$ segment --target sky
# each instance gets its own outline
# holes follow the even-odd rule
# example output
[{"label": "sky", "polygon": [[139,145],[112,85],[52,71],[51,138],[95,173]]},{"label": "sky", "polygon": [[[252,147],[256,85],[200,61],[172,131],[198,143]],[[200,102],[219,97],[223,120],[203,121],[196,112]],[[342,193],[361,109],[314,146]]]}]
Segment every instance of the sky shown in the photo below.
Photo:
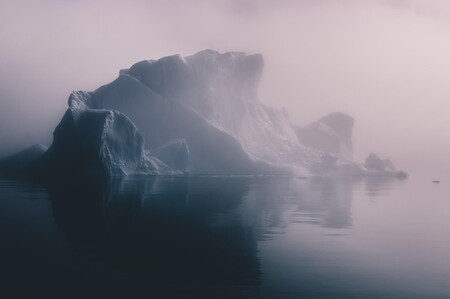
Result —
[{"label": "sky", "polygon": [[287,109],[294,124],[305,125],[335,111],[347,113],[355,118],[354,147],[356,158],[362,160],[371,151],[390,157],[398,167],[410,173],[433,177],[450,176],[450,39],[450,0],[320,0],[280,1],[270,0],[164,1],[44,0],[1,0],[0,8],[0,157],[35,143],[51,144],[52,133],[67,108],[67,98],[72,90],[92,90],[115,79],[120,69],[127,68],[137,61],[175,54],[190,55],[207,48],[221,52],[238,51],[263,54],[265,61],[265,70],[260,86],[260,100],[269,106]]}]

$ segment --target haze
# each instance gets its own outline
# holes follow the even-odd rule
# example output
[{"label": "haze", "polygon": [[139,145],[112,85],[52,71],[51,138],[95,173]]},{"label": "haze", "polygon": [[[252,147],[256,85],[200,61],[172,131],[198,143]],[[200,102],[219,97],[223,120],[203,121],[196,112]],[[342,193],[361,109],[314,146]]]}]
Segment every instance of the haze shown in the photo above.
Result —
[{"label": "haze", "polygon": [[260,87],[260,98],[268,105],[286,109],[295,123],[304,125],[334,111],[346,112],[355,118],[354,144],[356,157],[362,159],[371,151],[390,156],[396,165],[413,175],[425,175],[435,178],[447,176],[450,165],[450,124],[448,120],[450,92],[450,39],[450,3],[444,0],[376,1],[325,1],[139,1],[31,0],[27,1],[3,1],[0,5],[0,131],[0,156],[36,143],[50,144],[53,130],[67,107],[67,98],[72,90],[92,90],[116,78],[120,69],[129,67],[137,61],[175,54],[189,55],[206,48],[222,51],[260,52],[265,56],[265,72]]}]

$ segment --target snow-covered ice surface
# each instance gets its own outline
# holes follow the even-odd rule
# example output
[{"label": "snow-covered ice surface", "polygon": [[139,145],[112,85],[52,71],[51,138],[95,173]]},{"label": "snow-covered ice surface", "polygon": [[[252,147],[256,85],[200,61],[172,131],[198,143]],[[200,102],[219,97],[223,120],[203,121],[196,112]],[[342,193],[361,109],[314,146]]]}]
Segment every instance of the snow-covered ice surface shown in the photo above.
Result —
[{"label": "snow-covered ice surface", "polygon": [[197,175],[258,175],[262,174],[331,175],[394,174],[395,170],[391,167],[379,168],[352,161],[352,135],[353,118],[340,113],[334,113],[304,128],[293,126],[286,112],[267,107],[258,100],[257,88],[262,74],[264,62],[261,55],[248,55],[238,52],[220,53],[210,50],[204,50],[194,55],[185,57],[174,55],[155,60],[147,60],[136,63],[128,69],[121,70],[118,79],[91,92],[76,91],[71,94],[68,102],[69,108],[54,133],[54,143],[44,155],[32,163],[32,170],[39,173],[44,171],[56,173],[71,172],[84,175],[121,175],[138,174],[161,175],[192,174]]}]

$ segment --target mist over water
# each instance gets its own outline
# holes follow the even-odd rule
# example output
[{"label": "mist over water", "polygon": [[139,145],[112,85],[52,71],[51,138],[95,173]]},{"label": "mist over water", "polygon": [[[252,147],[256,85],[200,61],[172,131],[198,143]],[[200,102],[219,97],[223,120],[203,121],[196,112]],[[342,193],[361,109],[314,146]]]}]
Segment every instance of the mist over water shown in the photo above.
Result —
[{"label": "mist over water", "polygon": [[[446,298],[450,296],[450,243],[447,238],[450,221],[450,123],[448,119],[450,92],[450,2],[445,0],[229,0],[155,1],[135,0],[4,0],[0,2],[0,298],[50,298],[332,298]],[[36,145],[8,159],[1,158],[38,143],[50,146],[57,127],[52,148]],[[96,93],[71,92],[75,90],[92,91],[108,83]]]},{"label": "mist over water", "polygon": [[121,69],[143,59],[152,59],[177,53],[189,55],[206,48],[221,51],[242,51],[264,54],[265,69],[260,88],[260,99],[268,105],[287,109],[295,124],[305,125],[331,112],[340,111],[351,115],[356,119],[354,134],[355,157],[362,159],[371,151],[390,156],[398,168],[405,169],[412,175],[421,175],[428,178],[445,177],[450,166],[450,125],[447,118],[449,91],[447,87],[450,76],[449,43],[447,38],[449,30],[450,6],[446,1],[268,1],[171,1],[63,1],[44,0],[40,1],[3,1],[0,5],[0,36],[2,40],[0,55],[0,152],[2,156],[35,143],[51,144],[53,130],[67,107],[67,98],[72,90],[92,90],[113,80]]}]

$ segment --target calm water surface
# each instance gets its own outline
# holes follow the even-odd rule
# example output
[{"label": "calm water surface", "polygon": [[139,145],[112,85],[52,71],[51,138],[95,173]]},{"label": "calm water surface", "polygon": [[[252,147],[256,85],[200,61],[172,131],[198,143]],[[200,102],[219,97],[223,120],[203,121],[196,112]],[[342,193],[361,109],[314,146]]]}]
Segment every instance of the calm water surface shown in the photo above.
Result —
[{"label": "calm water surface", "polygon": [[102,182],[64,181],[51,185],[0,179],[0,297],[5,298],[450,298],[450,183],[434,184],[428,180],[404,180],[376,178],[365,179],[343,178],[339,179],[323,178],[304,179],[272,177],[254,178],[161,178],[133,177]]}]

